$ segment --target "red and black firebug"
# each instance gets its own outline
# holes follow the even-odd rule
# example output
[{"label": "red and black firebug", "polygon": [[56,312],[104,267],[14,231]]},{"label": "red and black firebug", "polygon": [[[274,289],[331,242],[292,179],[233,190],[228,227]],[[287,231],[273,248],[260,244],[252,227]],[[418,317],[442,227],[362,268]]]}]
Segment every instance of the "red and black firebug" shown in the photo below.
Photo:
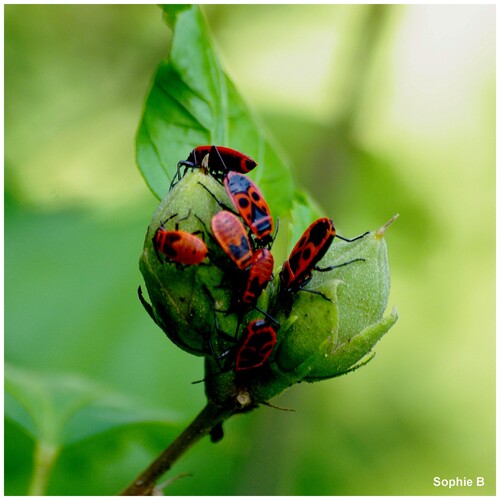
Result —
[{"label": "red and black firebug", "polygon": [[[204,241],[195,235],[202,232],[189,233],[178,229],[179,220],[175,226],[175,230],[168,230],[162,225],[157,229],[153,238],[153,245],[159,259],[159,251],[168,259],[173,262],[186,265],[195,265],[201,263],[207,255],[208,249]],[[175,214],[168,220],[177,215]]]},{"label": "red and black firebug", "polygon": [[264,319],[258,319],[251,322],[247,327],[243,342],[237,350],[235,366],[235,372],[241,372],[247,370],[255,369],[261,367],[270,357],[277,342],[276,330]]},{"label": "red and black firebug", "polygon": [[208,170],[210,174],[220,181],[224,178],[229,171],[233,171],[245,174],[256,168],[257,164],[254,160],[245,154],[233,149],[223,146],[206,145],[200,146],[193,149],[186,160],[178,162],[177,169],[177,173],[172,182],[172,186],[182,178],[180,171],[184,166],[184,175],[188,168],[200,168]]},{"label": "red and black firebug", "polygon": [[274,226],[273,220],[268,206],[261,192],[255,183],[247,177],[237,172],[229,171],[224,180],[224,185],[228,195],[238,212],[258,241],[260,246],[267,244],[271,239],[271,234],[273,230]]},{"label": "red and black firebug", "polygon": [[244,305],[254,305],[264,289],[271,280],[273,275],[274,259],[271,252],[266,248],[256,250],[252,257],[251,266],[248,272],[247,279],[241,301]]},{"label": "red and black firebug", "polygon": [[251,263],[253,253],[251,247],[249,239],[244,226],[236,216],[230,212],[223,210],[213,216],[211,220],[212,231],[215,238],[223,250],[237,266],[240,270],[247,270]]},{"label": "red and black firebug", "polygon": [[[281,288],[289,292],[300,290],[309,282],[312,277],[312,271],[329,271],[356,261],[361,261],[365,259],[355,259],[345,263],[325,268],[321,268],[317,267],[317,263],[323,258],[332,243],[335,236],[346,241],[351,242],[363,237],[369,233],[365,233],[353,239],[347,239],[337,234],[332,220],[328,218],[320,218],[314,222],[308,227],[294,247],[288,259],[283,265],[280,274],[280,282]],[[322,293],[311,290],[305,290],[312,293],[316,293],[326,298]]]}]

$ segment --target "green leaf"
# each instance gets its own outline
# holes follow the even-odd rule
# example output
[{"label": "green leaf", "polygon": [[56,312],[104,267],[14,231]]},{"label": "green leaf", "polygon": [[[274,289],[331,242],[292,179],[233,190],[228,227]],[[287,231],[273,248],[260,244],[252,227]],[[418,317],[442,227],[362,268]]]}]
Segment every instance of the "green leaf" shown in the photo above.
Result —
[{"label": "green leaf", "polygon": [[141,172],[153,193],[160,199],[165,196],[179,161],[186,159],[192,149],[198,145],[213,144],[224,145],[241,151],[255,159],[259,165],[251,175],[262,190],[275,216],[282,214],[290,209],[294,188],[289,170],[266,136],[261,126],[246,105],[233,84],[224,71],[212,46],[206,24],[198,6],[162,6],[173,31],[169,60],[159,66],[154,78],[152,87],[148,96],[136,140],[137,160]]},{"label": "green leaf", "polygon": [[27,370],[7,363],[5,367],[5,386],[6,390],[5,407],[6,416],[17,424],[29,435],[38,441],[55,446],[68,445],[119,426],[145,422],[152,422],[175,425],[181,421],[178,415],[168,411],[146,408],[139,402],[123,395],[117,394],[86,378],[68,373],[57,375]]},{"label": "green leaf", "polygon": [[192,7],[188,4],[177,4],[171,5],[165,4],[160,6],[163,9],[168,26],[173,26],[175,23],[177,14]]}]

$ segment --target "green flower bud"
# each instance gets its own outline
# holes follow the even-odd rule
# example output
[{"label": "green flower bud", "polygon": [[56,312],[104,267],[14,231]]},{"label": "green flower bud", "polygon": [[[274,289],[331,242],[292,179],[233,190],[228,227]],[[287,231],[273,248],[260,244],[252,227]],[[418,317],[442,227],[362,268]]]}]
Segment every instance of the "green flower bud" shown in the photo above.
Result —
[{"label": "green flower bud", "polygon": [[280,370],[288,375],[293,382],[302,380],[308,372],[302,372],[301,367],[304,361],[308,360],[318,353],[318,348],[325,340],[336,338],[339,328],[339,314],[336,291],[339,280],[330,280],[326,285],[318,283],[314,276],[307,288],[323,294],[324,298],[317,294],[304,291],[295,292],[293,296],[293,304],[288,315],[286,309],[282,310],[278,307],[277,320],[283,323],[280,332],[282,339],[275,357],[276,364]]},{"label": "green flower bud", "polygon": [[[380,229],[352,242],[335,240],[303,290],[292,292],[280,289],[279,273],[259,298],[257,308],[245,308],[239,302],[247,274],[237,268],[211,234],[211,219],[221,208],[219,202],[227,206],[231,205],[223,186],[200,169],[188,173],[167,195],[158,207],[148,228],[139,264],[152,305],[141,299],[152,318],[175,344],[189,353],[205,357],[205,387],[207,396],[212,402],[224,405],[230,402],[245,411],[268,401],[294,383],[319,380],[339,376],[363,365],[372,348],[397,320],[396,311],[384,318],[390,287],[389,268],[384,233],[390,222]],[[169,260],[152,242],[159,227],[170,231],[179,230],[199,235],[208,247],[208,254],[200,264],[184,265]],[[262,326],[275,346],[256,367],[238,368],[238,357],[250,333],[247,328],[251,321],[264,316],[267,322]],[[259,361],[259,336],[264,333],[253,331],[255,355]],[[276,318],[278,324],[274,325],[271,317]]]},{"label": "green flower bud", "polygon": [[232,398],[247,408],[266,402],[293,384],[303,381],[311,382],[342,375],[366,363],[365,359],[378,341],[396,323],[397,315],[395,310],[386,317],[382,316],[387,306],[390,284],[387,249],[383,236],[389,223],[377,231],[373,232],[353,242],[335,241],[320,263],[320,268],[336,266],[354,261],[329,271],[313,271],[313,276],[306,288],[318,293],[310,293],[306,291],[288,292],[280,291],[279,276],[268,286],[265,303],[270,305],[268,311],[281,323],[277,333],[277,345],[268,363],[253,372],[237,373],[230,371],[222,372],[213,359],[207,358],[206,369],[206,391],[210,400],[220,403]]},{"label": "green flower bud", "polygon": [[397,320],[396,310],[384,319],[383,314],[387,306],[390,287],[390,277],[386,244],[383,236],[388,225],[393,222],[394,218],[385,226],[353,242],[335,240],[320,264],[320,268],[347,264],[326,272],[315,271],[306,289],[319,291],[329,298],[331,302],[319,295],[302,291],[297,293],[289,317],[291,321],[276,354],[275,361],[280,370],[289,373],[292,379],[312,381],[339,376],[355,368]]},{"label": "green flower bud", "polygon": [[[213,238],[208,235],[212,215],[221,209],[215,198],[226,204],[230,203],[223,187],[210,176],[197,169],[189,173],[169,192],[159,205],[148,228],[139,264],[152,305],[149,311],[155,321],[173,342],[186,351],[198,355],[211,355],[213,349],[218,349],[217,327],[232,336],[236,330],[238,323],[236,314],[218,314],[216,329],[215,310],[225,311],[229,309],[232,298],[232,292],[224,286],[228,273],[234,272],[234,265]],[[170,261],[160,252],[156,252],[153,243],[154,236],[158,228],[163,225],[168,230],[175,230],[177,225],[179,230],[198,234],[205,242],[209,250],[207,258],[202,263],[195,265],[183,265]]]}]

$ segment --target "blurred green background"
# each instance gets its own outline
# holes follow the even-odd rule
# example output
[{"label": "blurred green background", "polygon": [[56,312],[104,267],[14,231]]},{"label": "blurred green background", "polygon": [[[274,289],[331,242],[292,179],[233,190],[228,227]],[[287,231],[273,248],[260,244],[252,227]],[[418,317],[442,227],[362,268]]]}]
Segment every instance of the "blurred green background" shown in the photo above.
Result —
[{"label": "blurred green background", "polygon": [[[293,387],[275,403],[296,410],[295,414],[266,408],[228,421],[224,441],[214,446],[206,438],[176,464],[169,477],[188,472],[193,475],[173,482],[167,491],[173,495],[394,495],[495,494],[495,6],[239,5],[207,5],[202,7],[224,66],[290,161],[297,185],[308,189],[345,237],[379,227],[397,211],[402,215],[387,235],[393,281],[390,305],[398,306],[401,319],[377,347],[375,362],[349,376],[316,384]],[[113,494],[126,485],[177,435],[204,405],[203,386],[190,383],[202,377],[202,361],[174,348],[144,312],[135,293],[142,280],[137,265],[146,228],[157,203],[134,165],[134,138],[154,69],[168,54],[169,34],[158,6],[51,6],[5,5],[5,359],[8,366],[35,379],[98,385],[128,398],[131,413],[145,408],[169,411],[170,418],[127,420],[127,405],[123,424],[68,443],[59,454],[47,490],[47,494]],[[5,425],[5,494],[26,494],[31,475],[34,439],[10,416]],[[451,490],[433,487],[433,478],[484,477],[486,486]],[[38,412],[49,421],[59,399],[34,387],[32,391],[49,404]]]}]

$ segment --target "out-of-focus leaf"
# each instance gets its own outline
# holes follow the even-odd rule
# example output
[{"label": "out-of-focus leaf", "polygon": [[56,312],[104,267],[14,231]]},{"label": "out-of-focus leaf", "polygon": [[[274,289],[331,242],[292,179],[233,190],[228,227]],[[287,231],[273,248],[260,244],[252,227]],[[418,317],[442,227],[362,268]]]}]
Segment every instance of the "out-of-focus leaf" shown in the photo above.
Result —
[{"label": "out-of-focus leaf", "polygon": [[173,412],[148,408],[136,400],[114,393],[92,381],[83,377],[65,373],[57,375],[31,371],[7,364],[5,368],[6,390],[5,410],[7,417],[16,423],[28,434],[37,440],[57,446],[72,444],[86,438],[120,426],[138,423],[153,422],[168,425],[175,425],[182,420]]},{"label": "out-of-focus leaf", "polygon": [[183,7],[163,6],[173,32],[169,61],[159,66],[147,101],[136,141],[138,166],[152,191],[159,199],[164,197],[176,169],[177,162],[186,159],[192,149],[198,145],[211,144],[224,145],[241,151],[255,159],[259,164],[253,175],[275,215],[281,215],[290,208],[294,189],[289,170],[266,137],[261,126],[246,106],[236,89],[224,71],[212,46],[205,22],[198,6]]},{"label": "out-of-focus leaf", "polygon": [[176,18],[179,13],[192,7],[188,4],[164,4],[160,6],[163,9],[168,26],[174,26]]}]

